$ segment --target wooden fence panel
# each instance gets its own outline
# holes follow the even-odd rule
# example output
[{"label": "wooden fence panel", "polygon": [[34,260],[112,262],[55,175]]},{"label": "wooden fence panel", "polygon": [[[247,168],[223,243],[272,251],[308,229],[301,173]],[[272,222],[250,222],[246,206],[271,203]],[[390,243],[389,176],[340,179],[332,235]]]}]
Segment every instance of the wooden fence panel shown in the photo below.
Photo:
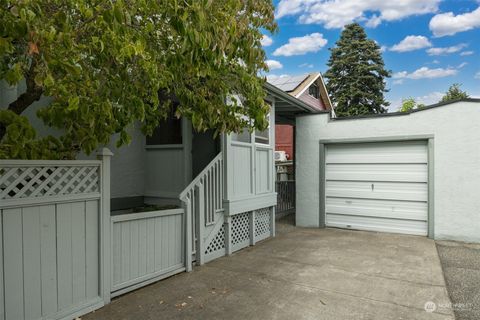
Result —
[{"label": "wooden fence panel", "polygon": [[44,161],[0,160],[0,242],[2,246],[0,266],[0,320],[51,319],[71,319],[102,306],[105,298],[100,291],[101,268],[100,245],[102,235],[101,220],[102,209],[100,208],[104,185],[101,181],[101,171],[106,163],[101,161]]},{"label": "wooden fence panel", "polygon": [[4,263],[3,277],[5,280],[4,289],[6,293],[4,303],[4,318],[8,320],[26,319],[61,318],[71,310],[75,310],[80,306],[98,303],[101,299],[99,289],[98,239],[99,219],[98,200],[4,209],[2,211],[3,223],[1,227],[4,251],[3,259]]},{"label": "wooden fence panel", "polygon": [[183,209],[166,210],[112,216],[112,261],[113,275],[112,292],[113,296],[119,295],[171,275],[185,270],[184,238],[185,222],[184,224],[185,215]]}]

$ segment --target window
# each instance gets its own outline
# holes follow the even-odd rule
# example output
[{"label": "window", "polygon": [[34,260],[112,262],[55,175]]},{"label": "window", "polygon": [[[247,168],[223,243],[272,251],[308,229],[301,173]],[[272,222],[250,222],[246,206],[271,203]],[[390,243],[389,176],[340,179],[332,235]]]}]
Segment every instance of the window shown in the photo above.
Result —
[{"label": "window", "polygon": [[[270,125],[263,131],[255,130],[255,142],[257,143],[264,144],[268,145],[270,140]],[[267,117],[267,119],[269,123],[270,124],[270,114],[268,114]]]},{"label": "window", "polygon": [[239,133],[232,133],[232,140],[235,141],[249,143],[251,142],[251,136],[250,131],[246,128],[245,128]]},{"label": "window", "polygon": [[181,119],[177,119],[174,113],[176,111],[172,110],[167,118],[159,123],[158,127],[154,129],[153,134],[146,137],[146,145],[161,145],[182,144],[182,128]]},{"label": "window", "polygon": [[309,88],[309,95],[310,95],[317,99],[319,98],[319,88],[317,84],[312,84]]}]

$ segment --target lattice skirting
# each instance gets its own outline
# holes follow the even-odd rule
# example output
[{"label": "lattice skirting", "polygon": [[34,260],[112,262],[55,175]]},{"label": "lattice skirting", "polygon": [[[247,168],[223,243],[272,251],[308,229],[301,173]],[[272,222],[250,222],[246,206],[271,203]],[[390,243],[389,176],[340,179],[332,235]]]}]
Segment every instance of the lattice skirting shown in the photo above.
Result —
[{"label": "lattice skirting", "polygon": [[269,237],[271,233],[272,213],[272,208],[268,207],[269,208],[265,208],[258,210],[255,211],[255,230],[254,232],[256,241],[259,241]]},{"label": "lattice skirting", "polygon": [[250,246],[250,236],[251,232],[250,229],[252,214],[252,212],[243,212],[245,213],[238,214],[232,217],[231,230],[231,241],[232,251],[236,251],[243,248]]},{"label": "lattice skirting", "polygon": [[226,253],[226,243],[225,225],[223,225],[207,246],[204,253],[205,255],[205,262],[207,262],[217,258],[225,255]]},{"label": "lattice skirting", "polygon": [[222,226],[208,244],[205,244],[204,261],[207,262],[232,252],[234,252],[254,244],[258,241],[264,240],[272,235],[272,224],[274,220],[272,207],[267,207],[261,209],[240,213],[227,218]]}]

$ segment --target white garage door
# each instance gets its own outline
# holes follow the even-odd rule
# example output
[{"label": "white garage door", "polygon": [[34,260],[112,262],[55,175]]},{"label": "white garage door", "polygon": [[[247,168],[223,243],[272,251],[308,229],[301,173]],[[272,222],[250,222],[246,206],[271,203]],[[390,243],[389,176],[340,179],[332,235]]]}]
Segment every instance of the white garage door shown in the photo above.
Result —
[{"label": "white garage door", "polygon": [[427,235],[428,199],[428,162],[427,143],[422,141],[364,143],[327,145],[325,157],[325,200],[326,226],[345,228],[422,235]]}]

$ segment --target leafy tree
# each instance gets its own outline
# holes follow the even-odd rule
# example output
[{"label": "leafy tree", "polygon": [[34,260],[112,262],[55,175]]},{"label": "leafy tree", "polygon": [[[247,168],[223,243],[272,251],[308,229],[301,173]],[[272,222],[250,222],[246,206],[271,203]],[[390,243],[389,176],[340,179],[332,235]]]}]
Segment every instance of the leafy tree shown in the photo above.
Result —
[{"label": "leafy tree", "polygon": [[[258,77],[259,72],[267,70],[265,55],[260,43],[263,28],[274,33],[276,27],[271,0],[187,0],[183,1],[161,0],[118,0],[114,1],[90,0],[41,0],[33,1],[7,0],[0,2],[0,78],[12,86],[25,81],[26,91],[7,106],[0,106],[0,158],[73,158],[78,151],[91,152],[99,145],[108,143],[112,134],[119,133],[118,147],[131,141],[126,129],[139,120],[145,134],[151,134],[161,119],[167,116],[175,104],[177,117],[184,116],[191,120],[195,129],[202,131],[211,128],[224,132],[239,131],[243,127],[263,129],[267,126],[266,115],[270,109],[264,101],[263,79]],[[52,97],[52,104],[39,110],[37,115],[48,126],[61,129],[63,133],[60,137],[38,137],[26,118],[20,115],[42,96]],[[226,105],[225,100],[232,92],[243,99]]]},{"label": "leafy tree", "polygon": [[383,60],[380,48],[375,41],[368,39],[364,29],[357,23],[353,23],[346,25],[335,47],[330,49],[332,53],[327,64],[329,68],[325,74],[328,79],[327,88],[331,96],[333,104],[336,106],[335,111],[338,116],[359,115],[373,113],[385,113],[389,104],[384,98],[384,92],[387,92],[385,78],[390,77],[390,72],[385,69]]},{"label": "leafy tree", "polygon": [[400,109],[401,112],[407,112],[417,108],[421,108],[425,106],[424,104],[418,104],[415,100],[414,98],[410,97],[411,98],[403,99],[402,101],[402,105]]},{"label": "leafy tree", "polygon": [[456,100],[465,99],[469,98],[468,92],[460,90],[461,84],[456,83],[452,85],[451,85],[448,90],[445,94],[440,101],[441,102],[447,102]]}]

